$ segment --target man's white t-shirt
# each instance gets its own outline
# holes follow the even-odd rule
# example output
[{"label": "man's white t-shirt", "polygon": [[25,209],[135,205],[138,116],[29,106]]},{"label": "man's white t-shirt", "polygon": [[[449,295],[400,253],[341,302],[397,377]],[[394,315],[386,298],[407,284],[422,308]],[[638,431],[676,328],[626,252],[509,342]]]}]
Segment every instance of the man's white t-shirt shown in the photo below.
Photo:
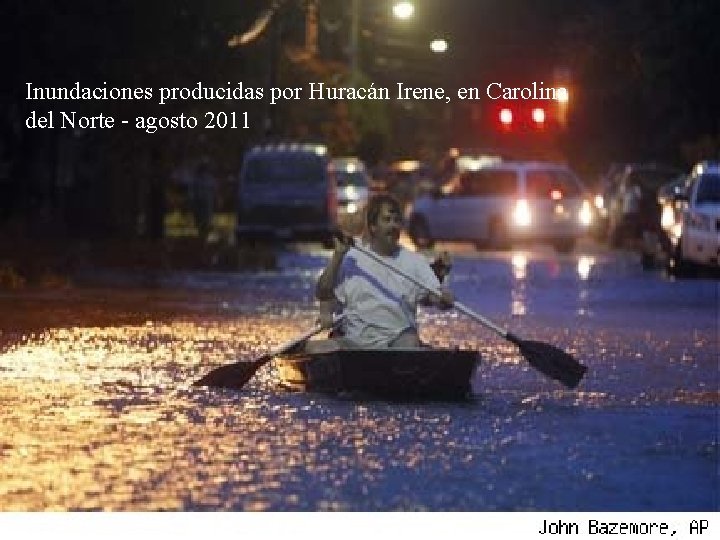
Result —
[{"label": "man's white t-shirt", "polygon": [[[357,250],[351,248],[344,257],[339,270],[335,291],[335,296],[342,306],[345,317],[343,321],[343,331],[346,338],[361,346],[368,347],[385,347],[405,331],[410,330],[417,331],[417,304],[427,296],[427,291]],[[394,256],[377,256],[434,290],[439,289],[440,283],[424,257],[401,247]]]}]

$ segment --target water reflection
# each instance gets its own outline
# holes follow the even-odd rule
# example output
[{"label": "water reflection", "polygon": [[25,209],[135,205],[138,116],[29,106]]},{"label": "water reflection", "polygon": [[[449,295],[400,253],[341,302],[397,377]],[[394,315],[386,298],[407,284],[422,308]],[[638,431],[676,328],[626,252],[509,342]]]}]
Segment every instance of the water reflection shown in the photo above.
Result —
[{"label": "water reflection", "polygon": [[581,281],[586,281],[589,277],[592,269],[595,264],[595,258],[591,256],[581,255],[578,260],[577,269],[578,276],[579,276]]},{"label": "water reflection", "polygon": [[[512,278],[510,294],[511,298],[510,311],[513,316],[524,316],[528,314],[530,300],[534,295],[532,289],[547,278],[561,282],[568,279],[568,267],[560,264],[556,258],[550,258],[535,266],[531,275],[529,263],[532,257],[526,252],[517,251],[512,253],[510,260],[511,266]],[[571,280],[573,288],[577,287],[578,295],[578,306],[575,311],[580,315],[590,315],[590,287],[588,283],[597,260],[593,256],[579,255],[574,271],[577,277]]]},{"label": "water reflection", "polygon": [[579,316],[591,316],[593,313],[590,307],[590,291],[588,281],[595,263],[595,258],[591,256],[581,255],[578,260],[577,267],[577,272],[580,279],[578,290],[578,307],[576,311]]},{"label": "water reflection", "polygon": [[528,259],[526,254],[522,252],[516,252],[512,254],[511,262],[513,277],[514,278],[511,293],[511,314],[514,316],[522,316],[527,314],[527,296],[526,292],[527,284],[526,285]]}]

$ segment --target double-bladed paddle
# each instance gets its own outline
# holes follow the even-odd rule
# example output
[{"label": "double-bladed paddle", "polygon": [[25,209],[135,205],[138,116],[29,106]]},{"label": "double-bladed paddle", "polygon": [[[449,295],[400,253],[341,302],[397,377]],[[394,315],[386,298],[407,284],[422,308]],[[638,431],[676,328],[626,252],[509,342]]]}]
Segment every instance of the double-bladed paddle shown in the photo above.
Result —
[{"label": "double-bladed paddle", "polygon": [[[497,333],[501,337],[516,345],[525,359],[536,369],[545,375],[560,382],[570,388],[576,388],[588,368],[580,363],[565,351],[547,343],[523,339],[503,328],[456,300],[452,307]],[[340,239],[365,255],[432,294],[441,297],[440,293],[382,258],[373,252],[357,244],[352,237],[342,235]]]}]

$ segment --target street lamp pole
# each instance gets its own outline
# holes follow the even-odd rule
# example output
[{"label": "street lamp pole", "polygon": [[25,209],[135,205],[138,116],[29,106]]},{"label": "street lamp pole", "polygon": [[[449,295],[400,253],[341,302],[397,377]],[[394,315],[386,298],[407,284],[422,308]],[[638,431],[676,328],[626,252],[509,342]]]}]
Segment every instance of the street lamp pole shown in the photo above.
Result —
[{"label": "street lamp pole", "polygon": [[[351,85],[357,85],[360,71],[359,60],[360,53],[359,48],[359,38],[360,0],[352,0],[350,18],[351,22],[349,51],[350,63],[350,77]],[[393,14],[395,18],[402,20],[407,20],[413,17],[414,11],[414,4],[409,1],[400,1],[393,4]]]}]

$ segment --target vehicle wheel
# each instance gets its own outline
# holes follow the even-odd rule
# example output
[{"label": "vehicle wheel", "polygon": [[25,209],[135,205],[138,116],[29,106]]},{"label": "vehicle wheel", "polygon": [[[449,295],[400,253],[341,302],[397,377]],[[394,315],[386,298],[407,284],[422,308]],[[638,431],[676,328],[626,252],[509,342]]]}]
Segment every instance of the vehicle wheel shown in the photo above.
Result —
[{"label": "vehicle wheel", "polygon": [[506,225],[500,218],[495,218],[490,222],[489,229],[489,244],[492,248],[501,250],[508,249],[510,246],[509,237]]},{"label": "vehicle wheel", "polygon": [[430,234],[429,228],[425,219],[421,217],[416,216],[411,219],[409,230],[409,234],[414,244],[420,249],[429,249],[433,247],[434,242]]},{"label": "vehicle wheel", "polygon": [[553,244],[554,249],[559,253],[566,254],[572,252],[574,248],[576,243],[575,239],[565,239],[561,240],[556,240]]}]

